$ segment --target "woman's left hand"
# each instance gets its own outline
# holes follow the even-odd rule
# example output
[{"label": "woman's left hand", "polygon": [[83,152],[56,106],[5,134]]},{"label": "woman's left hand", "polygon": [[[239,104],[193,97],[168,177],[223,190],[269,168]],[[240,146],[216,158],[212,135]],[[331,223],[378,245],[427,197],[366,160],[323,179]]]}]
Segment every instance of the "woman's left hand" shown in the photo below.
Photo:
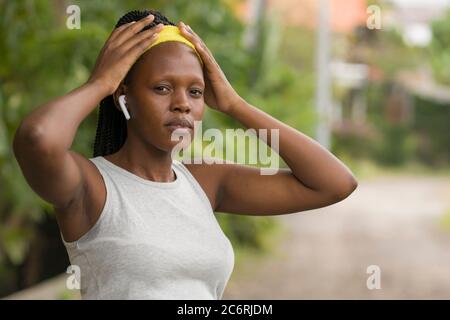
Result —
[{"label": "woman's left hand", "polygon": [[178,26],[182,35],[192,43],[193,43],[204,64],[205,86],[204,98],[207,105],[212,108],[225,113],[228,113],[241,98],[231,85],[210,51],[199,36],[187,25],[182,22],[180,22]]}]

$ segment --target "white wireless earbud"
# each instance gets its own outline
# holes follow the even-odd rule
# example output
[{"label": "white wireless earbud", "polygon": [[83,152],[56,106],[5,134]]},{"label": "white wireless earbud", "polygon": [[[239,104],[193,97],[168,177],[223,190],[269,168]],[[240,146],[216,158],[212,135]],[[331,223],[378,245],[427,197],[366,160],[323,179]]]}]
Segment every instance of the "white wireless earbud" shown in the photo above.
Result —
[{"label": "white wireless earbud", "polygon": [[124,113],[126,120],[129,120],[130,118],[130,116],[127,109],[125,105],[125,95],[120,95],[119,98],[119,104],[123,113]]}]

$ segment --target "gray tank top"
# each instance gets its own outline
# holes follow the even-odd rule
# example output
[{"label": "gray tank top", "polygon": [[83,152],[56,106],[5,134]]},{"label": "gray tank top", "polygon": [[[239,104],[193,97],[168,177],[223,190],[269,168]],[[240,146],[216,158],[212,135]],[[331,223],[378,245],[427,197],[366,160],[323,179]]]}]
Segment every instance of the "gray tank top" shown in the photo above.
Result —
[{"label": "gray tank top", "polygon": [[219,226],[208,198],[199,184],[182,162],[174,159],[172,167],[177,178],[172,182],[156,182],[144,179],[114,164],[103,157],[99,157],[88,159],[96,165],[102,176],[106,187],[106,202],[98,220],[92,228],[77,241],[66,242],[61,234],[62,240],[67,250],[71,265],[78,266],[80,273],[80,290],[82,299],[221,299],[225,287],[233,270],[234,262],[234,253],[230,242]]}]

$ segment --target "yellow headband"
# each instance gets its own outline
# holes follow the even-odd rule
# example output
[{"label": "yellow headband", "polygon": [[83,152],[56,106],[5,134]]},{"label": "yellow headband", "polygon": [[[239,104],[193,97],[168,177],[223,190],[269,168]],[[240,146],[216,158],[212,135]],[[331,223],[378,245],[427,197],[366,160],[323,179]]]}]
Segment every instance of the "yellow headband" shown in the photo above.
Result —
[{"label": "yellow headband", "polygon": [[187,45],[193,49],[197,56],[202,66],[203,66],[203,62],[199,54],[192,43],[182,35],[181,34],[178,27],[176,26],[169,25],[165,25],[161,31],[159,33],[157,40],[150,45],[147,50],[161,43],[166,42],[172,41],[181,42]]}]

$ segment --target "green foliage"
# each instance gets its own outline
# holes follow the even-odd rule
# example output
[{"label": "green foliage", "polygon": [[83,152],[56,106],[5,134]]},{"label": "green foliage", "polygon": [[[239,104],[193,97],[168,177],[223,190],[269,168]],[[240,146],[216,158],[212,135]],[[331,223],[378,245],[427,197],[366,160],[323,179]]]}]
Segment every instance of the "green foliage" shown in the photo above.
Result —
[{"label": "green foliage", "polygon": [[421,161],[427,164],[435,166],[447,166],[450,161],[450,135],[448,134],[449,130],[450,116],[450,106],[447,104],[441,104],[425,100],[420,98],[415,98],[415,121],[414,128],[418,145],[418,156]]},{"label": "green foliage", "polygon": [[388,123],[384,123],[381,129],[383,135],[382,138],[375,143],[372,157],[383,165],[389,165],[398,166],[404,164],[412,159],[416,150],[415,139],[410,133],[410,129],[406,126],[392,125]]},{"label": "green foliage", "polygon": [[437,80],[443,84],[450,85],[450,70],[448,67],[450,64],[450,41],[449,37],[450,27],[450,11],[439,20],[435,21],[432,25],[432,31],[433,35],[432,42],[429,48],[429,54],[431,66],[435,76]]},{"label": "green foliage", "polygon": [[386,166],[401,166],[412,160],[415,160],[418,146],[416,138],[412,133],[410,125],[394,124],[385,119],[383,109],[386,97],[387,90],[382,86],[376,85],[371,85],[366,91],[368,103],[368,111],[367,116],[370,122],[370,126],[364,131],[358,133],[338,135],[333,136],[333,152],[341,157],[346,154],[350,156],[354,159],[365,160],[370,159],[375,160],[379,165]]},{"label": "green foliage", "polygon": [[[377,134],[370,136],[359,135],[334,137],[335,144],[334,149],[339,153],[347,152],[354,157],[375,159],[379,164],[386,165],[400,166],[410,161],[418,160],[431,165],[437,164],[448,165],[448,122],[448,105],[442,105],[412,97],[413,93],[407,92],[413,102],[413,124],[390,124],[385,114],[385,110],[394,85],[402,85],[395,80],[399,73],[406,70],[415,71],[422,71],[431,65],[436,79],[444,84],[450,83],[450,74],[447,66],[450,61],[449,50],[450,13],[440,20],[433,23],[433,39],[429,48],[410,47],[405,44],[402,38],[401,30],[394,29],[377,31],[370,34],[370,41],[363,41],[355,38],[349,49],[350,52],[356,52],[357,61],[368,64],[373,70],[379,71],[382,80],[381,84],[370,82],[366,91],[368,106],[367,120]],[[400,90],[409,91],[405,87]]]},{"label": "green foliage", "polygon": [[222,214],[217,217],[222,228],[227,235],[231,235],[230,240],[235,247],[241,247],[247,249],[259,249],[266,250],[270,249],[274,233],[279,230],[279,226],[274,221],[272,217],[257,217],[243,216],[226,214]]}]

